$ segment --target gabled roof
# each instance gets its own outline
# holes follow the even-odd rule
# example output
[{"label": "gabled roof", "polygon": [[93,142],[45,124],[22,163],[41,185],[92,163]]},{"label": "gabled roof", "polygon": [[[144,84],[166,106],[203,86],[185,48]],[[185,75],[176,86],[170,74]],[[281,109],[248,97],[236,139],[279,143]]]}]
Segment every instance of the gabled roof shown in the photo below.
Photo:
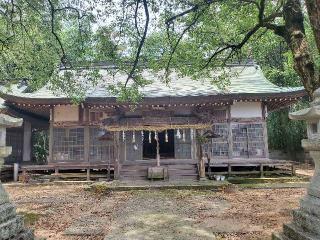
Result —
[{"label": "gabled roof", "polygon": [[[175,72],[171,73],[169,77],[170,81],[167,86],[163,81],[162,73],[153,73],[150,71],[144,71],[142,74],[145,79],[150,81],[152,83],[140,89],[141,94],[146,98],[180,97],[199,96],[208,96],[257,95],[261,96],[265,95],[293,93],[304,92],[303,87],[281,87],[277,86],[266,79],[260,67],[254,64],[237,66],[228,67],[229,74],[227,76],[230,83],[222,90],[212,83],[214,78],[222,74],[219,71],[212,73],[212,78],[206,78],[195,80],[189,77],[181,77]],[[126,81],[127,74],[117,74],[113,77],[106,69],[101,69],[102,80],[97,86],[90,86],[92,84],[83,79],[79,80],[86,90],[86,99],[116,98],[106,88],[111,84],[115,84]],[[14,89],[10,92],[5,93],[3,97],[7,99],[11,97],[26,99],[40,100],[49,99],[55,100],[64,99],[68,99],[66,95],[55,93],[46,86],[32,93],[25,93],[18,89]]]}]

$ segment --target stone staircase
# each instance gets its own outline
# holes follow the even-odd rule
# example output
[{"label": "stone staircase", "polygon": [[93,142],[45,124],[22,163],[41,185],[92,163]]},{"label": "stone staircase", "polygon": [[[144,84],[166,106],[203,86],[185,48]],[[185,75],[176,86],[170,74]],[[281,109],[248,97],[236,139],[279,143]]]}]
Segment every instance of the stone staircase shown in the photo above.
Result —
[{"label": "stone staircase", "polygon": [[[161,166],[169,168],[168,169],[169,180],[198,180],[198,175],[197,165],[194,161],[186,160],[185,162],[182,160],[161,160]],[[147,172],[149,167],[156,166],[156,162],[151,160],[144,160],[142,161],[125,162],[121,165],[119,178],[122,180],[147,180]]]}]

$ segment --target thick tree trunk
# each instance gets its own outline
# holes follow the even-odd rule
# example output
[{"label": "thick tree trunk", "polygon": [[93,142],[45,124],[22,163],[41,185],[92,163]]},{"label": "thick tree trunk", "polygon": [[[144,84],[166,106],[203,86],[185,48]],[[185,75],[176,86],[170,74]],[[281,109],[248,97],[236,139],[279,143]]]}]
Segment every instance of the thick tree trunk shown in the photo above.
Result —
[{"label": "thick tree trunk", "polygon": [[[319,78],[319,72],[315,64],[306,38],[303,20],[304,20],[300,0],[287,0],[284,6],[283,12],[284,16],[285,24],[285,32],[283,36],[288,44],[293,54],[294,60],[294,68],[302,79],[303,84],[310,97],[312,97],[313,93],[316,89],[320,87]],[[310,0],[310,2],[317,2],[314,0],[314,1]]]},{"label": "thick tree trunk", "polygon": [[320,54],[320,0],[305,0],[306,5],[308,13],[311,26],[312,30],[313,30],[314,36],[318,51]]}]

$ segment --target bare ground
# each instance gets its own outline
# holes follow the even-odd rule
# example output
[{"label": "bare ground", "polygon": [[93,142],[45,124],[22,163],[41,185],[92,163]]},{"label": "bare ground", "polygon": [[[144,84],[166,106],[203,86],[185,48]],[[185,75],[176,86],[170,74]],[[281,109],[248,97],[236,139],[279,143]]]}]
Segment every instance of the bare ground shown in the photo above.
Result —
[{"label": "bare ground", "polygon": [[156,191],[158,190],[126,192],[115,192],[107,194],[97,194],[85,190],[85,186],[80,185],[54,186],[41,186],[5,186],[12,199],[18,206],[18,211],[25,215],[29,226],[34,229],[37,237],[47,239],[64,239],[68,240],[85,239],[140,239],[172,239],[177,240],[181,239],[192,240],[200,239],[257,240],[270,239],[271,233],[275,231],[280,231],[283,223],[291,220],[290,211],[298,206],[299,199],[306,193],[305,189],[297,189],[241,190],[230,193],[206,191],[174,190]]}]

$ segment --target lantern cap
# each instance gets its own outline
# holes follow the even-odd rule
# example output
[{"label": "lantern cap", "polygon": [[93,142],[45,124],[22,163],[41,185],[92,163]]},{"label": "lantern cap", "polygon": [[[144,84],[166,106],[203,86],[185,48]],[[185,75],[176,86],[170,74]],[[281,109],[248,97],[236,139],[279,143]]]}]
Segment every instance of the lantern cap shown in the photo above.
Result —
[{"label": "lantern cap", "polygon": [[316,120],[320,120],[320,88],[318,88],[314,93],[314,99],[311,103],[309,108],[306,108],[295,112],[289,113],[289,118],[293,120],[305,120],[309,121]]}]

